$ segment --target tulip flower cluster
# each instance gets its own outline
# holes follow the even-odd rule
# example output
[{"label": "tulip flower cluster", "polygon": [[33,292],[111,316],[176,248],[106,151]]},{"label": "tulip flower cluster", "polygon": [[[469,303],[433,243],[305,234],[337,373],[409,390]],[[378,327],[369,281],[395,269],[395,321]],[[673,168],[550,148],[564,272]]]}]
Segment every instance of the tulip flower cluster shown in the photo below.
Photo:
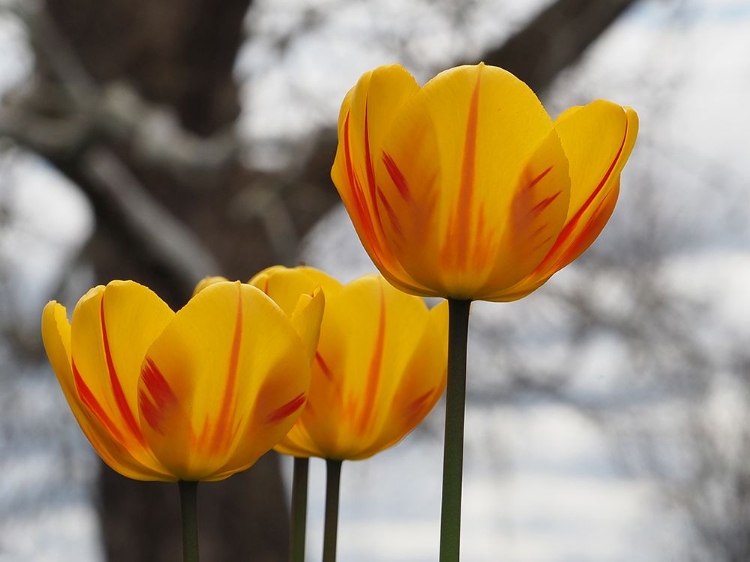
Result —
[{"label": "tulip flower cluster", "polygon": [[243,283],[218,283],[199,293],[176,314],[152,291],[135,282],[115,282],[92,289],[78,303],[69,324],[64,306],[52,301],[44,310],[42,327],[45,347],[68,403],[88,440],[108,465],[125,476],[139,480],[184,481],[219,481],[252,465],[290,430],[305,405],[310,379],[309,355],[303,350],[317,345],[317,331],[323,312],[324,294],[300,295],[296,316],[290,320],[263,292]]},{"label": "tulip flower cluster", "polygon": [[[458,561],[459,549],[467,336],[470,304],[472,300],[511,301],[533,292],[590,246],[611,216],[619,193],[620,175],[635,142],[639,122],[634,111],[602,100],[568,110],[553,122],[529,87],[506,71],[481,64],[450,69],[421,86],[398,64],[367,72],[343,100],[338,125],[339,144],[331,175],[362,243],[382,275],[369,275],[345,285],[311,267],[269,267],[244,284],[216,277],[203,280],[186,306],[175,313],[150,289],[131,281],[117,281],[90,290],[77,304],[69,321],[64,306],[50,301],[42,315],[43,343],[69,406],[90,443],[108,466],[128,478],[180,482],[180,490],[195,490],[185,483],[221,480],[250,467],[270,449],[295,457],[294,503],[299,500],[302,531],[295,539],[293,560],[304,560],[304,517],[307,458],[326,458],[329,471],[324,562],[335,561],[336,514],[341,461],[365,459],[397,443],[423,420],[447,388],[441,552],[440,562]],[[185,560],[198,560],[197,541],[185,543]],[[447,301],[429,310],[421,296],[444,297]],[[186,491],[182,499],[195,509],[194,498]],[[197,536],[188,524],[185,535]]]}]

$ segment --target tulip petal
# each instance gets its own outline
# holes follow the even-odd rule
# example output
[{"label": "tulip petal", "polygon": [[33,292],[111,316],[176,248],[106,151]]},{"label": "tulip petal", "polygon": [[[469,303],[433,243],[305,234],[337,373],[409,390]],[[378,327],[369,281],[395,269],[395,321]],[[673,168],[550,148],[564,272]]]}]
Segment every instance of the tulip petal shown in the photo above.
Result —
[{"label": "tulip petal", "polygon": [[399,377],[389,377],[394,383],[381,394],[378,405],[380,426],[376,429],[378,438],[359,451],[351,460],[365,459],[399,442],[419,424],[433,408],[445,390],[446,384],[446,363],[448,339],[448,304],[445,300],[426,314],[420,310],[411,316],[422,319],[409,332],[420,335],[416,342],[409,342],[410,355],[398,371]]},{"label": "tulip petal", "polygon": [[167,305],[146,287],[130,281],[113,281],[105,287],[96,287],[83,296],[74,310],[71,326],[71,364],[77,394],[88,410],[122,447],[128,450],[137,461],[155,472],[162,472],[162,468],[149,451],[137,420],[137,389],[141,361],[147,349],[174,315]]},{"label": "tulip petal", "polygon": [[382,141],[387,134],[400,107],[419,90],[419,86],[411,75],[400,65],[380,67],[363,75],[355,86],[346,96],[341,108],[338,125],[338,147],[332,170],[332,178],[364,247],[377,267],[397,284],[421,290],[395,259],[383,236],[383,218],[378,200],[382,197],[376,171],[380,158]]},{"label": "tulip petal", "polygon": [[557,271],[578,257],[598,236],[612,212],[618,195],[620,174],[634,146],[638,128],[638,120],[635,112],[606,101],[599,100],[577,110],[565,113],[555,124],[570,164],[571,186],[571,203],[565,227],[542,267],[546,267],[548,271]]},{"label": "tulip petal", "polygon": [[638,118],[634,111],[603,100],[599,100],[582,107],[571,108],[559,117],[555,125],[569,161],[571,181],[571,200],[565,225],[546,257],[529,277],[518,284],[497,300],[512,300],[523,297],[543,284],[557,271],[569,264],[585,251],[599,235],[612,214],[619,194],[620,174],[633,148],[638,130]]},{"label": "tulip petal", "polygon": [[220,282],[224,282],[228,281],[225,277],[219,276],[207,276],[199,281],[194,289],[193,294],[194,295],[209,286],[216,283]]},{"label": "tulip petal", "polygon": [[[309,432],[305,423],[301,423],[299,419],[288,433],[273,449],[280,454],[303,458],[316,457],[326,458],[324,454],[315,442]],[[308,402],[305,411],[310,407]]]},{"label": "tulip petal", "polygon": [[322,271],[312,267],[306,266],[299,266],[293,269],[302,273],[313,281],[316,288],[320,287],[326,295],[333,295],[340,291],[344,286],[337,280]]},{"label": "tulip petal", "polygon": [[65,307],[55,301],[51,301],[45,306],[42,316],[42,336],[45,349],[49,360],[57,377],[64,394],[77,420],[82,417],[82,409],[77,397],[73,375],[71,368],[70,339],[70,324],[67,318]]},{"label": "tulip petal", "polygon": [[290,317],[298,305],[299,297],[304,294],[312,295],[318,288],[322,288],[324,293],[331,294],[341,289],[341,284],[331,277],[313,268],[304,266],[289,268],[282,266],[272,266],[256,274],[248,283],[258,288],[266,294]]},{"label": "tulip petal", "polygon": [[292,325],[297,332],[306,348],[309,361],[312,361],[315,355],[319,341],[320,331],[320,325],[323,314],[325,301],[323,290],[317,289],[313,295],[304,294],[300,296],[297,305],[290,318]]},{"label": "tulip petal", "polygon": [[[341,289],[341,284],[331,277],[313,268],[303,266],[292,268],[287,268],[283,266],[272,266],[260,272],[250,280],[249,284],[258,288],[273,299],[291,319],[294,326],[308,349],[308,354],[311,362],[317,348],[324,303],[324,294],[333,294]],[[317,317],[317,322],[310,320]]]},{"label": "tulip petal", "polygon": [[564,225],[569,199],[570,184],[567,161],[556,133],[552,131],[528,161],[517,183],[512,203],[509,225],[504,234],[501,245],[493,250],[495,259],[485,285],[474,293],[474,298],[488,301],[497,300],[497,293],[504,294],[511,287],[528,276],[546,256]]},{"label": "tulip petal", "polygon": [[[308,404],[297,426],[276,449],[283,452],[299,456],[310,455],[342,459],[358,459],[373,454],[398,440],[414,426],[404,426],[417,419],[421,411],[409,411],[408,419],[392,420],[388,414],[394,411],[403,414],[403,399],[399,398],[404,373],[413,365],[412,354],[423,335],[429,315],[423,302],[394,288],[379,276],[370,275],[359,279],[344,287],[341,292],[327,300]],[[431,347],[427,353],[441,365],[433,372],[427,364],[424,371],[409,371],[411,375],[420,378],[437,400],[444,384],[445,355],[437,352],[440,348]],[[425,404],[435,405],[433,400],[426,400]],[[400,438],[393,436],[401,430]]]},{"label": "tulip petal", "polygon": [[[566,176],[564,153],[552,133],[552,122],[534,93],[522,82],[503,69],[480,65],[459,67],[439,74],[404,104],[383,144],[382,166],[378,174],[383,180],[381,207],[385,216],[395,218],[385,223],[385,236],[399,261],[419,284],[439,289],[433,293],[458,298],[470,298],[491,281],[492,266],[498,261],[520,278],[537,264],[507,262],[516,257],[510,255],[509,230],[526,227],[522,232],[513,232],[512,236],[530,239],[539,226],[534,221],[518,220],[518,209],[532,201],[541,202],[559,191],[563,197],[545,212],[559,215],[567,197],[567,180],[558,185],[558,180]],[[539,153],[548,159],[544,162],[536,161],[533,177],[525,167],[540,146],[546,147]],[[543,182],[534,180],[548,168],[555,172]],[[526,195],[518,195],[526,187]]]},{"label": "tulip petal", "polygon": [[148,350],[144,363],[139,389],[140,416],[145,436],[156,456],[173,473],[186,480],[217,480],[248,467],[275,444],[290,429],[304,404],[309,383],[309,363],[300,338],[285,313],[268,297],[255,287],[238,283],[219,282],[206,287],[190,300]]},{"label": "tulip petal", "polygon": [[42,317],[42,333],[45,349],[67,402],[82,431],[102,460],[115,471],[127,477],[139,480],[170,480],[169,475],[162,470],[144,466],[133,457],[113,436],[84,405],[78,393],[73,372],[71,368],[70,335],[71,330],[65,307],[53,301],[45,306]]}]

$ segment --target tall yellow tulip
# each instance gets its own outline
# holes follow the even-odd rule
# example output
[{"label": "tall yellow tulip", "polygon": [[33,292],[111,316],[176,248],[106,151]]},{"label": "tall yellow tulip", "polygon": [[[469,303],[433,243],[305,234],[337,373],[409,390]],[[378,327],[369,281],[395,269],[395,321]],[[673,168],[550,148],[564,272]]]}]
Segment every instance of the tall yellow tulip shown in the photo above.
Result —
[{"label": "tall yellow tulip", "polygon": [[318,269],[307,267],[289,269],[277,266],[259,273],[249,282],[263,290],[291,315],[298,297],[321,286],[326,300],[319,340],[312,367],[312,380],[307,404],[300,418],[290,432],[274,449],[280,452],[299,457],[316,457],[340,460],[359,460],[367,458],[397,443],[429,413],[444,391],[446,380],[447,334],[447,308],[444,303],[430,310],[421,299],[407,295],[395,289],[378,275],[366,275],[344,286]]},{"label": "tall yellow tulip", "polygon": [[86,437],[105,462],[122,475],[139,480],[184,481],[216,481],[248,468],[288,432],[304,408],[310,381],[309,355],[304,351],[315,346],[323,308],[323,295],[302,295],[291,320],[271,299],[254,287],[238,283],[216,283],[197,294],[176,314],[150,289],[130,281],[115,281],[90,290],[77,304],[70,323],[63,306],[53,301],[45,307],[42,319],[43,340],[49,358],[70,407]]},{"label": "tall yellow tulip", "polygon": [[380,67],[363,75],[342,103],[338,127],[339,144],[331,175],[364,246],[381,273],[397,287],[408,293],[465,300],[509,301],[528,295],[590,246],[610,217],[618,195],[620,174],[633,147],[639,125],[635,111],[604,100],[569,109],[553,122],[535,95],[522,81],[500,68],[481,65],[456,67],[441,73],[420,88],[412,76],[399,65]]},{"label": "tall yellow tulip", "polygon": [[533,292],[590,246],[612,214],[619,191],[620,174],[632,150],[637,133],[639,119],[633,110],[602,100],[568,110],[553,121],[528,86],[505,70],[481,64],[448,69],[420,87],[408,72],[399,65],[380,67],[364,74],[343,101],[338,122],[338,148],[331,175],[365,249],[379,270],[392,284],[407,293],[448,298],[450,312],[449,345],[440,562],[457,562],[460,552],[461,491],[466,374],[466,352],[470,303],[475,300],[513,301]]}]

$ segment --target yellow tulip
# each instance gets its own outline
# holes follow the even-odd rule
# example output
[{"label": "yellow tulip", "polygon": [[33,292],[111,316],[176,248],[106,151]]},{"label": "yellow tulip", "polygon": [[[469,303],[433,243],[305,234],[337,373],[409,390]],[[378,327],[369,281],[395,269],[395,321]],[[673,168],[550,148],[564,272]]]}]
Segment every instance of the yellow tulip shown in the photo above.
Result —
[{"label": "yellow tulip", "polygon": [[301,416],[289,433],[275,448],[278,452],[298,457],[317,457],[339,460],[362,460],[394,445],[419,424],[442,395],[446,382],[447,337],[447,307],[445,302],[429,311],[422,299],[407,295],[395,289],[379,275],[367,275],[344,286],[316,269],[305,267],[289,269],[277,266],[260,273],[249,282],[262,289],[289,314],[294,310],[297,295],[307,293],[320,286],[327,300],[312,367],[312,380],[307,404]]},{"label": "yellow tulip", "polygon": [[291,320],[271,299],[254,287],[238,283],[218,282],[199,292],[176,314],[150,289],[131,281],[115,281],[92,289],[77,303],[70,323],[65,308],[52,300],[44,309],[42,319],[43,340],[49,358],[70,407],[86,437],[105,462],[122,475],[139,480],[182,481],[218,481],[250,466],[288,432],[305,406],[310,379],[309,356],[303,351],[316,343],[304,340],[293,324],[309,324],[304,333],[315,339],[323,310],[323,295],[302,295],[296,314]]},{"label": "yellow tulip", "polygon": [[481,65],[456,67],[440,74],[420,88],[409,72],[397,65],[380,67],[363,75],[343,101],[338,124],[339,144],[331,175],[364,246],[379,270],[393,284],[407,293],[464,300],[511,301],[531,293],[590,246],[610,217],[618,195],[620,174],[633,148],[639,124],[634,110],[601,100],[566,111],[553,122],[527,85],[503,69]]}]

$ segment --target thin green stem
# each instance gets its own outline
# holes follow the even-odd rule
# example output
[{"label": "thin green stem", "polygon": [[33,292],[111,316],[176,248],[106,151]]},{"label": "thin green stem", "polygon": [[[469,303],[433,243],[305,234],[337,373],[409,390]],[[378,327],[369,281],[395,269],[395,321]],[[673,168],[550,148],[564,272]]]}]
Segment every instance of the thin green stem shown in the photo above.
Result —
[{"label": "thin green stem", "polygon": [[305,555],[307,507],[309,462],[309,458],[299,458],[295,457],[293,467],[291,530],[291,562],[304,562]]},{"label": "thin green stem", "polygon": [[466,381],[466,368],[469,314],[471,301],[449,299],[449,339],[444,454],[440,550],[439,562],[457,562],[460,558],[461,509]]},{"label": "thin green stem", "polygon": [[324,529],[323,562],[336,562],[339,502],[340,480],[342,462],[341,460],[326,459],[327,471],[325,517]]},{"label": "thin green stem", "polygon": [[198,482],[192,481],[178,481],[181,504],[182,528],[183,550],[183,558],[184,562],[199,562],[198,530],[197,511],[197,490]]}]

